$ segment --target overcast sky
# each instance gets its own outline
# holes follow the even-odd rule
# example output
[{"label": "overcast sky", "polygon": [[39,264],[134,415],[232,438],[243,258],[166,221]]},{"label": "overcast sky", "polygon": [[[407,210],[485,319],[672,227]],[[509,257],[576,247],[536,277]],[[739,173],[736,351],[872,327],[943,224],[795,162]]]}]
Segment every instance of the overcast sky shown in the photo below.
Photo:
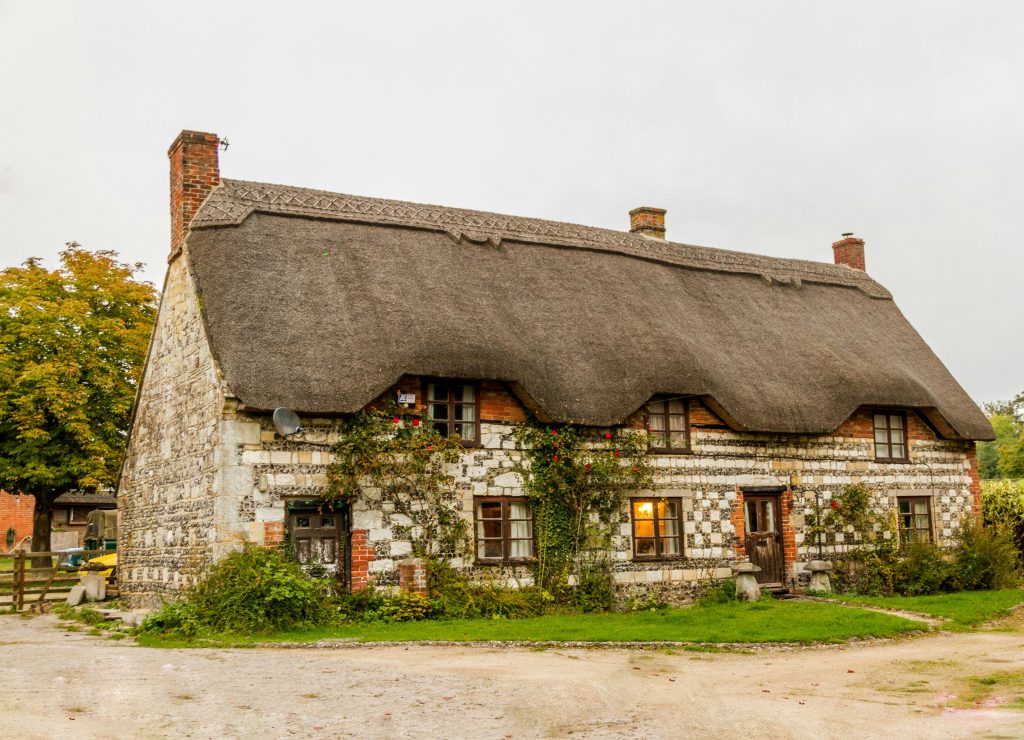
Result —
[{"label": "overcast sky", "polygon": [[232,143],[220,159],[223,176],[533,216],[625,230],[628,210],[640,204],[665,207],[670,240],[831,262],[831,243],[847,230],[865,238],[868,272],[893,292],[901,309],[976,401],[999,400],[1024,389],[1024,250],[1019,225],[1024,194],[1024,3],[927,1],[515,3],[77,2],[0,0],[0,267],[40,255],[49,265],[67,240],[119,252],[124,260],[146,262],[146,277],[160,286],[168,250],[167,147],[182,127],[215,132]]}]

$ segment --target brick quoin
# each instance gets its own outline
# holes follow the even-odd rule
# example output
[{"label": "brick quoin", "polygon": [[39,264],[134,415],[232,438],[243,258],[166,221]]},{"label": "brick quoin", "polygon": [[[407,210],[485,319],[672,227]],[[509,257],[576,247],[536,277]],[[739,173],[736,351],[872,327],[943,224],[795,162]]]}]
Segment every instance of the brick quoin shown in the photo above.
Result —
[{"label": "brick quoin", "polygon": [[971,481],[969,488],[972,498],[972,513],[980,522],[982,517],[981,500],[981,481],[977,456],[976,443],[970,441],[966,456],[969,467],[969,474]]},{"label": "brick quoin", "polygon": [[17,545],[26,537],[31,535],[33,530],[34,497],[30,495],[17,496],[0,490],[0,551],[8,552],[10,548],[6,545],[6,532],[12,527],[15,531],[15,540],[12,547]]},{"label": "brick quoin", "polygon": [[351,589],[354,593],[370,586],[369,565],[375,558],[375,550],[369,543],[367,529],[353,529],[351,539],[351,571],[350,575]]}]

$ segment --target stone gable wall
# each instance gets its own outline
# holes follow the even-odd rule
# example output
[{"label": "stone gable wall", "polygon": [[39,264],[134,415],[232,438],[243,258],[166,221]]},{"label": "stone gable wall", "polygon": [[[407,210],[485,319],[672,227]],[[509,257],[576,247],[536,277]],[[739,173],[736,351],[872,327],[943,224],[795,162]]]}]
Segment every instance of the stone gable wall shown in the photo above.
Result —
[{"label": "stone gable wall", "polygon": [[146,368],[118,493],[120,517],[119,538],[119,584],[122,596],[132,604],[154,604],[164,595],[189,584],[215,555],[218,464],[218,447],[221,436],[221,412],[225,401],[205,336],[194,285],[183,258],[176,259],[170,265]]}]

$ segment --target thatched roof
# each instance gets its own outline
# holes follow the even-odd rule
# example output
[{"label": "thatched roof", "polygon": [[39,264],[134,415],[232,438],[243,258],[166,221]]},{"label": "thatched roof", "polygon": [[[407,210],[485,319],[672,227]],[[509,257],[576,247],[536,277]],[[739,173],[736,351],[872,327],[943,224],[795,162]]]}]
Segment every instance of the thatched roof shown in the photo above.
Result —
[{"label": "thatched roof", "polygon": [[196,214],[187,243],[212,346],[231,391],[250,408],[286,406],[305,413],[350,413],[362,408],[405,374],[504,380],[550,420],[593,425],[618,424],[657,393],[701,395],[738,430],[823,434],[834,430],[860,405],[918,408],[944,436],[987,440],[993,433],[985,418],[895,306],[888,292],[864,273],[844,266],[768,257],[674,243],[604,229],[225,179]]}]

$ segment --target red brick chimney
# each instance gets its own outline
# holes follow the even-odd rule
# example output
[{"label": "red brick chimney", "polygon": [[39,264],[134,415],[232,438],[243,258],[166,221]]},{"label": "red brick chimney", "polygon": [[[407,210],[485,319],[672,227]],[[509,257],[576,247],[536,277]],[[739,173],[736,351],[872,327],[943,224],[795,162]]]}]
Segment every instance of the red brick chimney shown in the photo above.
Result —
[{"label": "red brick chimney", "polygon": [[866,272],[865,263],[864,239],[854,237],[852,233],[844,233],[841,240],[834,242],[832,245],[834,252],[834,260],[836,265],[845,265],[849,267]]},{"label": "red brick chimney", "polygon": [[630,221],[630,232],[639,234],[654,238],[664,239],[666,231],[665,224],[666,209],[650,207],[639,207],[629,211]]},{"label": "red brick chimney", "polygon": [[218,151],[220,140],[216,134],[184,130],[177,136],[168,151],[170,166],[171,246],[171,257],[178,253],[184,240],[190,223],[197,210],[209,194],[220,182]]}]

